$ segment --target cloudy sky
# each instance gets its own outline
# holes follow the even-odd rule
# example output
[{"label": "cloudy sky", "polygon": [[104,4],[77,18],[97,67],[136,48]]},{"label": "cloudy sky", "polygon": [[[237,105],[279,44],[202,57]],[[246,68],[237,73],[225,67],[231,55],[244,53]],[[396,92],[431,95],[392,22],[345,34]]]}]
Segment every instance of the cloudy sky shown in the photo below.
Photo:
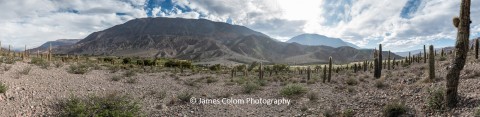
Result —
[{"label": "cloudy sky", "polygon": [[[294,36],[304,33],[314,33],[343,39],[364,48],[374,48],[380,43],[384,44],[385,50],[400,51],[419,49],[425,44],[433,44],[438,47],[453,46],[456,32],[451,23],[452,16],[457,16],[459,12],[460,0],[0,0],[0,39],[4,48],[8,43],[16,48],[21,48],[26,44],[30,47],[38,46],[45,42],[60,39],[81,39],[93,32],[99,31],[135,18],[152,17],[177,17],[197,19],[206,19],[238,25],[242,25],[261,32],[281,41],[285,41]],[[480,2],[472,1],[472,38],[480,36]]]}]

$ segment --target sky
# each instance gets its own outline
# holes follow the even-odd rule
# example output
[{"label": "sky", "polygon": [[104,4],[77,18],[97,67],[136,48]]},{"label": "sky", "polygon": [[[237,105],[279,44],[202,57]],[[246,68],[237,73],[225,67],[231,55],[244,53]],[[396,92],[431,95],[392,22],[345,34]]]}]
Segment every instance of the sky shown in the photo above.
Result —
[{"label": "sky", "polygon": [[[313,33],[342,39],[364,48],[376,48],[380,42],[385,50],[390,50],[395,52],[419,49],[426,45],[432,44],[438,47],[454,46],[456,30],[452,25],[452,18],[459,15],[460,0],[0,0],[0,39],[2,46],[11,45],[18,50],[26,45],[30,48],[36,47],[46,42],[61,39],[82,39],[94,32],[103,30],[136,18],[155,17],[178,17],[192,19],[204,19],[244,26],[263,33],[275,39],[285,41],[297,35],[305,33]],[[471,38],[480,37],[480,3],[473,0],[471,11],[472,22],[471,29]]]}]

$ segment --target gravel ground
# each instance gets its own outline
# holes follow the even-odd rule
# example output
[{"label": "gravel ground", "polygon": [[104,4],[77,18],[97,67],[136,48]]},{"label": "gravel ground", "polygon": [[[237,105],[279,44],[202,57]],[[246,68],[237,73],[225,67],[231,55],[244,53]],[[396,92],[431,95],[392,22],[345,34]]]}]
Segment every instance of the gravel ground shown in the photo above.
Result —
[{"label": "gravel ground", "polygon": [[[174,74],[168,71],[152,73],[139,73],[131,78],[137,78],[137,83],[126,83],[125,79],[118,81],[112,81],[111,76],[122,75],[124,71],[120,71],[116,73],[111,73],[107,70],[94,70],[83,75],[67,73],[68,64],[60,68],[51,67],[47,69],[43,69],[37,66],[17,61],[14,65],[6,64],[1,64],[0,73],[0,81],[8,85],[8,90],[0,96],[0,109],[1,116],[11,117],[16,116],[54,116],[58,114],[56,106],[60,101],[72,96],[104,95],[111,93],[119,93],[128,95],[141,102],[142,106],[142,112],[147,116],[313,116],[324,116],[324,113],[341,113],[352,109],[356,116],[365,117],[382,116],[382,111],[385,105],[392,102],[402,102],[408,107],[408,116],[472,116],[480,102],[480,66],[478,61],[470,59],[462,74],[459,89],[461,100],[458,108],[444,112],[430,112],[426,105],[426,101],[429,96],[428,89],[445,88],[445,79],[447,61],[438,61],[436,66],[437,80],[432,83],[425,83],[421,81],[426,77],[427,65],[422,63],[417,63],[408,67],[398,67],[393,70],[383,70],[381,79],[374,79],[372,71],[354,73],[350,71],[343,71],[339,73],[334,73],[331,83],[323,83],[319,80],[312,84],[302,83],[302,79],[307,76],[294,73],[266,76],[267,84],[257,91],[250,94],[243,93],[243,85],[232,82],[229,74],[220,74],[203,72],[195,74]],[[191,92],[196,99],[220,99],[224,98],[233,99],[261,98],[266,99],[291,99],[290,105],[240,104],[194,104],[179,101],[176,96],[184,92]],[[279,94],[280,90],[287,84],[293,82],[297,82],[307,87],[307,94],[290,97],[284,97]],[[346,80],[350,78],[356,79],[358,85],[347,85]],[[377,81],[382,81],[387,86],[383,88],[376,88]],[[28,67],[32,69],[27,75],[19,73]],[[319,98],[314,102],[308,98],[311,93]],[[283,82],[276,80],[282,77],[289,78],[288,82]],[[167,92],[164,98],[159,96],[160,92]],[[320,78],[320,74],[313,73],[313,78]],[[207,77],[211,77],[215,80],[208,83]],[[8,70],[4,70],[5,66],[13,66]],[[237,79],[241,77],[239,71]]]}]

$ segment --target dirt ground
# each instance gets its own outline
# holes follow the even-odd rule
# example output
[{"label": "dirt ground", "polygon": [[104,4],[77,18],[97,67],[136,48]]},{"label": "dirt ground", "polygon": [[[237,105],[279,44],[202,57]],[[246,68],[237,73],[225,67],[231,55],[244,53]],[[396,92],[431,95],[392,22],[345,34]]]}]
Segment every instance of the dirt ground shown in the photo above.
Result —
[{"label": "dirt ground", "polygon": [[[328,113],[339,115],[351,110],[355,116],[366,117],[384,116],[382,112],[387,104],[394,102],[404,103],[408,109],[407,116],[457,116],[461,117],[472,116],[479,106],[480,100],[480,66],[479,61],[470,59],[462,72],[459,89],[460,101],[459,105],[456,109],[443,112],[432,112],[426,105],[430,90],[446,87],[444,79],[449,60],[436,61],[436,70],[437,81],[424,83],[423,79],[427,77],[428,66],[422,61],[406,67],[398,66],[391,70],[383,69],[382,78],[374,79],[372,71],[353,73],[353,70],[341,71],[337,73],[333,72],[332,83],[321,83],[322,73],[312,73],[312,82],[305,82],[306,74],[290,73],[283,73],[270,75],[266,73],[264,86],[260,86],[260,89],[249,94],[244,92],[244,81],[252,81],[257,78],[257,73],[250,73],[248,77],[243,76],[241,71],[234,78],[230,77],[229,71],[218,73],[208,71],[193,73],[189,71],[185,73],[176,73],[171,70],[166,70],[149,73],[141,71],[132,77],[137,82],[131,83],[125,78],[119,81],[112,81],[112,76],[122,76],[127,70],[121,70],[113,74],[104,67],[99,70],[93,70],[85,74],[72,74],[67,72],[68,64],[58,68],[52,66],[47,69],[23,62],[18,62],[14,64],[0,64],[0,81],[7,85],[8,90],[0,96],[0,115],[8,117],[33,116],[54,116],[59,113],[55,105],[71,96],[105,95],[111,93],[116,93],[128,95],[141,102],[142,112],[147,116],[289,116],[309,116],[313,117],[322,116]],[[271,105],[263,104],[193,104],[187,101],[183,102],[176,97],[181,94],[189,91],[195,99],[235,99],[240,100],[251,99],[290,99],[290,104]],[[305,93],[291,97],[280,96],[280,92],[287,84],[300,84],[307,89]],[[28,74],[19,73],[26,68],[32,68]],[[356,84],[347,84],[351,79],[355,80]],[[167,95],[161,95],[163,91]]]}]

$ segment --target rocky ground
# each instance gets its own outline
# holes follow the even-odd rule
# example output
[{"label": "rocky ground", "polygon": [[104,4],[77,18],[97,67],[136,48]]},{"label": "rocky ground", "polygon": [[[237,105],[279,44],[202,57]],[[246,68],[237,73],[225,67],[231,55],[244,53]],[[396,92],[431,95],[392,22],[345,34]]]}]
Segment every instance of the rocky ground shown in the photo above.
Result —
[{"label": "rocky ground", "polygon": [[[113,73],[105,67],[82,74],[72,74],[67,72],[70,62],[58,68],[53,65],[45,69],[38,66],[22,62],[11,64],[2,63],[0,70],[0,81],[7,85],[8,90],[0,96],[0,110],[1,116],[53,116],[58,115],[58,103],[72,95],[82,97],[90,95],[103,95],[111,93],[116,93],[128,95],[141,102],[142,112],[147,116],[313,116],[324,116],[325,114],[340,115],[353,112],[354,116],[368,117],[383,116],[383,111],[386,105],[395,102],[403,103],[408,111],[406,116],[473,116],[480,102],[480,61],[469,58],[467,65],[462,72],[459,89],[461,100],[457,109],[441,112],[432,111],[427,105],[430,90],[446,87],[444,78],[449,60],[436,61],[436,80],[432,82],[423,82],[427,75],[428,66],[422,62],[403,67],[399,66],[391,70],[383,70],[381,79],[374,79],[372,71],[354,73],[350,70],[333,73],[332,82],[328,83],[321,83],[321,73],[313,73],[313,81],[305,82],[306,74],[290,73],[283,73],[270,75],[266,73],[266,82],[261,84],[260,89],[249,94],[244,92],[245,82],[255,81],[257,73],[251,73],[249,78],[245,78],[240,71],[235,78],[231,78],[229,72],[218,73],[207,71],[196,73],[189,71],[185,73],[176,73],[171,70],[164,69],[153,72],[139,72],[129,78],[124,78],[118,81],[112,81],[113,76],[123,76],[126,70],[122,70]],[[180,94],[191,93],[195,99],[245,99],[249,98],[278,99],[284,98],[291,100],[290,105],[284,104],[280,105],[252,104],[193,104],[187,101],[183,101],[177,98]],[[282,96],[280,92],[287,84],[300,84],[307,89],[305,93],[292,96]],[[21,72],[28,68],[32,69],[25,75]],[[352,78],[356,83],[352,84]]]}]

